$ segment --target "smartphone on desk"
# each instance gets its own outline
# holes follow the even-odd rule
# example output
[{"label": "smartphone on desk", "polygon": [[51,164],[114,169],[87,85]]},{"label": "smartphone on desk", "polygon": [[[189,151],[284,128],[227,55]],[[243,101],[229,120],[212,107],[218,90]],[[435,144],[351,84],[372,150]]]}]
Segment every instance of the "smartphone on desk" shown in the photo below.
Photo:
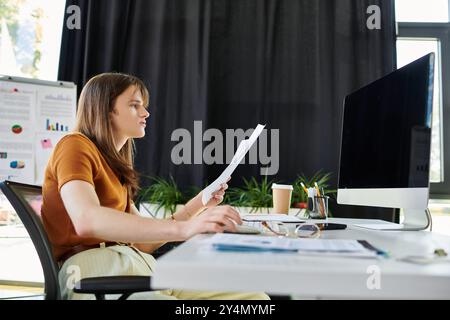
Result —
[{"label": "smartphone on desk", "polygon": [[[318,222],[314,222],[314,224],[318,226],[320,230],[342,230],[347,228],[347,225],[345,224],[338,223]],[[296,222],[295,225],[297,226],[301,225],[301,223]],[[301,222],[303,223],[307,223],[306,220],[305,222]],[[293,224],[291,223],[284,223],[287,224]]]},{"label": "smartphone on desk", "polygon": [[346,224],[334,223],[315,223],[319,228],[321,230],[341,230],[346,229],[347,225]]}]

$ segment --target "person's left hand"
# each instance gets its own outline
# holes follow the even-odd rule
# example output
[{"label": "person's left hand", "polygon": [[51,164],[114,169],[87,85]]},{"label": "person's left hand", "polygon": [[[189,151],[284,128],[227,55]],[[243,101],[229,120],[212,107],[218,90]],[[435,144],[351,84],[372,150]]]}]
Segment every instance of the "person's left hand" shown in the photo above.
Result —
[{"label": "person's left hand", "polygon": [[[214,207],[218,205],[223,202],[225,192],[228,188],[228,184],[227,183],[231,178],[230,176],[227,180],[227,182],[222,184],[220,189],[219,190],[212,193],[212,197],[211,198],[205,206],[209,208]],[[202,196],[203,191],[198,194],[198,195],[201,200]]]}]

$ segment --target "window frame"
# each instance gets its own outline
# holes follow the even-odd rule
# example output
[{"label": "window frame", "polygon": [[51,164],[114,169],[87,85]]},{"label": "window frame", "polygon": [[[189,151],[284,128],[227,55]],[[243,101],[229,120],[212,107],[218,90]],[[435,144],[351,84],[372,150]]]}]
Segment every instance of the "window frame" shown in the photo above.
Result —
[{"label": "window frame", "polygon": [[441,91],[442,102],[441,137],[441,154],[443,158],[441,169],[443,172],[442,176],[444,181],[440,183],[430,183],[430,198],[439,199],[448,198],[450,195],[450,23],[428,23],[406,22],[397,22],[397,38],[434,38],[440,40],[441,55],[440,53],[441,63],[441,82],[442,86]]}]

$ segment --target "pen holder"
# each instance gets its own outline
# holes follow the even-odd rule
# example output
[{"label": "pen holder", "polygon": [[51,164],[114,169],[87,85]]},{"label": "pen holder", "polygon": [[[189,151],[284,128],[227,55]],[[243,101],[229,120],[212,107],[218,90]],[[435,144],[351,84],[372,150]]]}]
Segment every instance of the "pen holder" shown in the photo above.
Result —
[{"label": "pen holder", "polygon": [[311,219],[327,219],[328,217],[328,203],[329,197],[327,196],[314,196],[314,198],[310,197],[309,199],[308,197],[308,217]]}]

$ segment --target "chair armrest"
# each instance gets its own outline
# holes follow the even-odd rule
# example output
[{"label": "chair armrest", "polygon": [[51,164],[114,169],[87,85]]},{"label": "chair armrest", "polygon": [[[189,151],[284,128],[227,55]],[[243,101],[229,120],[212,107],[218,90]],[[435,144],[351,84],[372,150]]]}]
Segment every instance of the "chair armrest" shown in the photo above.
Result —
[{"label": "chair armrest", "polygon": [[84,278],[77,282],[73,291],[76,293],[99,294],[121,294],[150,291],[154,289],[151,288],[151,276],[109,276],[107,277],[98,277]]},{"label": "chair armrest", "polygon": [[151,254],[155,259],[158,258],[172,250],[184,242],[170,242],[165,244],[151,253]]}]

